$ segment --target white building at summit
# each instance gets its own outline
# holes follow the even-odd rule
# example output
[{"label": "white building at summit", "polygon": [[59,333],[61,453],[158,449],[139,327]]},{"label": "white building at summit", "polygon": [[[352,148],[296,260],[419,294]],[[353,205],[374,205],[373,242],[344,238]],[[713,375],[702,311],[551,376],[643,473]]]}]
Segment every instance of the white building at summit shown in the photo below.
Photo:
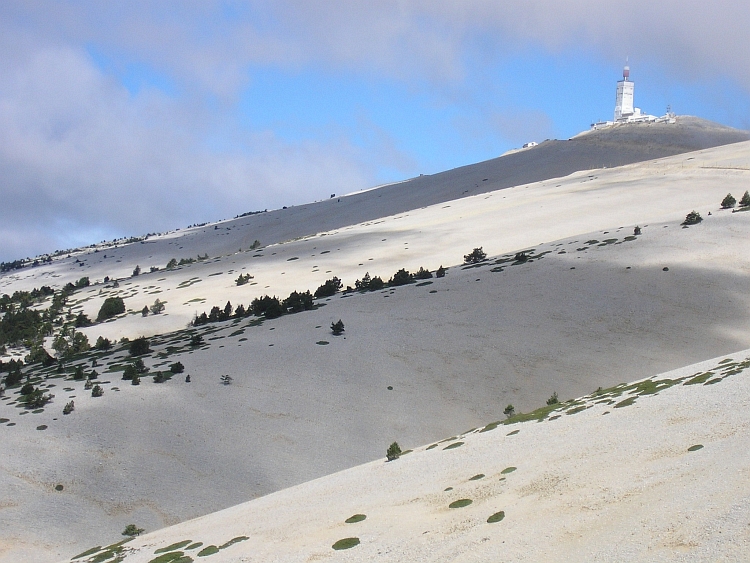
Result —
[{"label": "white building at summit", "polygon": [[613,121],[603,121],[592,124],[592,129],[598,129],[618,124],[657,122],[674,122],[674,116],[669,110],[665,116],[659,117],[652,115],[643,113],[641,109],[634,106],[634,82],[630,80],[630,68],[626,65],[623,70],[623,79],[617,82],[615,108]]}]

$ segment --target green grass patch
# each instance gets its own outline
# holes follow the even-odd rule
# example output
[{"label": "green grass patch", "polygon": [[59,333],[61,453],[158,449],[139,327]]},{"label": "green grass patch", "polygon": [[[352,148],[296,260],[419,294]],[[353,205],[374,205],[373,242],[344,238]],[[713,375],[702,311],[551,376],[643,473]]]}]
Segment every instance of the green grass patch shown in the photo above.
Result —
[{"label": "green grass patch", "polygon": [[42,431],[47,429],[49,427],[46,425],[41,425],[36,427],[36,430],[38,430]]},{"label": "green grass patch", "polygon": [[213,545],[209,545],[201,550],[197,555],[199,557],[206,557],[214,554],[219,553],[219,549],[217,546]]},{"label": "green grass patch", "polygon": [[178,542],[162,548],[155,550],[153,554],[159,554],[173,551],[178,550],[190,544],[192,540],[185,540]]},{"label": "green grass patch", "polygon": [[225,549],[237,543],[248,540],[250,538],[246,536],[238,536],[219,546],[219,550]]},{"label": "green grass patch", "polygon": [[540,422],[549,416],[549,414],[564,407],[565,404],[558,403],[551,405],[546,405],[528,413],[519,413],[514,415],[502,422],[506,425],[536,420],[536,421]]},{"label": "green grass patch", "polygon": [[[427,447],[426,450],[430,450],[435,448],[439,445],[437,443],[435,444],[433,444]],[[6,419],[1,420],[7,422],[7,419]]]},{"label": "green grass patch", "polygon": [[98,552],[102,549],[102,546],[96,546],[98,547],[91,548],[76,556],[72,558],[72,560],[79,559],[87,556],[92,555]]},{"label": "green grass patch", "polygon": [[[565,414],[570,415],[572,415],[581,412],[585,410],[590,407],[585,405],[581,405],[576,407],[569,410],[565,411]],[[554,417],[550,417],[552,418],[549,420],[555,419],[560,417],[558,416]]]},{"label": "green grass patch", "polygon": [[463,445],[465,443],[458,441],[460,442],[455,442],[444,447],[443,450],[448,450],[457,448]]},{"label": "green grass patch", "polygon": [[194,560],[192,558],[181,551],[172,551],[174,552],[167,553],[160,555],[153,559],[148,562],[150,563],[190,563]]},{"label": "green grass patch", "polygon": [[475,475],[470,478],[469,481],[474,481],[482,479],[485,477],[485,474],[481,473],[476,475]]},{"label": "green grass patch", "polygon": [[719,361],[718,364],[724,364],[729,362],[733,362],[734,360],[731,358],[726,358]]},{"label": "green grass patch", "polygon": [[470,499],[459,499],[449,504],[449,508],[453,509],[458,508],[462,508],[470,505],[474,502]]},{"label": "green grass patch", "polygon": [[689,452],[693,452],[702,449],[704,446],[701,444],[695,444],[697,445],[690,446],[688,449]]},{"label": "green grass patch", "polygon": [[244,329],[238,329],[240,330],[233,331],[233,332],[229,334],[229,338],[230,337],[238,336],[244,333]]},{"label": "green grass patch", "polygon": [[343,550],[352,548],[360,544],[359,538],[353,537],[349,537],[351,538],[346,538],[339,540],[332,545],[332,549],[337,550]]},{"label": "green grass patch", "polygon": [[487,523],[496,523],[501,521],[504,519],[505,515],[504,511],[499,511],[490,516],[487,520]]},{"label": "green grass patch", "polygon": [[352,516],[345,520],[345,523],[351,524],[352,523],[357,523],[362,521],[366,519],[366,515],[362,514],[356,514]]},{"label": "green grass patch", "polygon": [[716,378],[710,380],[703,384],[706,385],[712,385],[720,382],[724,378]]},{"label": "green grass patch", "polygon": [[637,397],[633,396],[626,399],[614,405],[614,408],[620,408],[624,407],[629,406],[635,403]]},{"label": "green grass patch", "polygon": [[203,544],[203,542],[196,542],[189,545],[184,549],[188,550],[192,550],[202,546]]},{"label": "green grass patch", "polygon": [[496,429],[501,423],[502,425],[502,421],[498,421],[489,424],[485,426],[481,431],[480,429],[480,433],[485,432],[487,432]]},{"label": "green grass patch", "polygon": [[518,434],[521,431],[519,430],[515,430],[508,433],[507,436],[510,436]]},{"label": "green grass patch", "polygon": [[517,470],[517,468],[513,466],[509,466],[501,471],[501,474],[508,474],[513,472]]},{"label": "green grass patch", "polygon": [[329,343],[330,342],[326,341],[321,340],[316,342],[317,345],[328,345]]}]

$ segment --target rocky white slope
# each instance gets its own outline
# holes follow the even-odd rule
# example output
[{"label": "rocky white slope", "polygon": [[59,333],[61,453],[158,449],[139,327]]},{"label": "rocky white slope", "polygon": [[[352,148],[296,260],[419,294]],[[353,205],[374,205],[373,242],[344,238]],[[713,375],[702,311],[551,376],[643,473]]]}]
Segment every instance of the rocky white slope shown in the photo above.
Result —
[{"label": "rocky white slope", "polygon": [[[121,278],[119,289],[100,282],[72,295],[71,313],[83,311],[94,317],[106,295],[122,295],[131,313],[86,329],[90,338],[155,335],[146,363],[153,374],[180,360],[193,380],[187,385],[181,375],[159,385],[148,375],[138,387],[119,379],[128,357],[124,346],[71,361],[61,375],[53,368],[29,373],[56,398],[41,413],[23,409],[15,388],[0,402],[0,492],[0,561],[51,561],[117,536],[129,522],[154,530],[379,458],[393,439],[407,449],[498,419],[508,402],[527,413],[556,391],[564,399],[750,347],[750,254],[746,252],[750,214],[719,210],[719,201],[730,191],[738,198],[750,185],[750,142],[737,144],[615,169],[581,172],[562,178],[474,196],[247,252],[256,232],[242,228],[244,217],[224,229],[200,228],[58,261],[0,277],[0,292],[66,283],[87,274],[96,283],[106,275]],[[312,289],[334,274],[350,286],[367,271],[388,278],[398,269],[436,268],[441,264],[449,268],[447,277],[372,293],[339,295],[319,303],[318,309],[261,322],[253,317],[185,329],[193,315],[230,300],[235,306],[267,292],[284,297],[292,290]],[[96,358],[104,395],[96,398],[69,375],[79,363],[89,369]],[[169,259],[208,253],[212,259],[178,269],[130,276],[134,266],[165,265]],[[463,255],[481,245],[490,258],[476,267],[461,267]],[[165,314],[143,318],[138,311],[158,298],[167,301]],[[702,212],[704,223],[684,230],[679,223],[692,208]],[[346,323],[345,335],[332,337],[328,326],[340,318]],[[240,288],[233,281],[243,271],[256,277]],[[190,347],[192,334],[203,334],[205,346]],[[516,264],[514,254],[529,250],[531,260]],[[63,417],[62,407],[75,399],[76,412]],[[220,385],[222,374],[235,378],[231,386]],[[642,235],[633,237],[633,226],[642,226]],[[215,253],[222,245],[239,251]],[[227,541],[211,536],[204,543]]]},{"label": "rocky white slope", "polygon": [[390,463],[382,459],[275,493],[260,499],[137,538],[125,544],[94,548],[73,561],[122,561],[130,563],[177,561],[242,562],[375,561],[539,561],[566,562],[743,561],[750,544],[750,349],[630,384],[618,386],[534,414],[541,420],[491,424],[417,449]]}]

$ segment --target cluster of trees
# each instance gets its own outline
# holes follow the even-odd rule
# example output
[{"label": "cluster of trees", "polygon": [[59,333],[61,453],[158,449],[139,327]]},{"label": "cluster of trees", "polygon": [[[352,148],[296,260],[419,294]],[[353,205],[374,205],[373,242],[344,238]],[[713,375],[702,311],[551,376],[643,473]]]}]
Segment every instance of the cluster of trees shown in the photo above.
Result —
[{"label": "cluster of trees", "polygon": [[145,305],[141,312],[144,317],[148,315],[150,311],[153,315],[160,314],[165,310],[165,302],[163,302],[157,298],[154,303],[151,307]]},{"label": "cluster of trees", "polygon": [[56,336],[53,341],[52,347],[60,358],[67,359],[89,350],[90,346],[87,336],[84,334],[75,330],[75,328],[68,326],[64,326]]},{"label": "cluster of trees", "polygon": [[255,298],[247,308],[241,304],[234,309],[231,302],[227,302],[223,309],[217,306],[213,307],[207,315],[204,311],[201,315],[195,317],[192,324],[198,326],[209,323],[225,321],[235,318],[244,318],[252,315],[272,319],[287,314],[291,314],[313,309],[314,305],[313,295],[308,291],[302,293],[294,291],[286,299],[282,300],[267,295],[260,298]]},{"label": "cluster of trees", "polygon": [[[737,204],[736,199],[729,192],[722,201],[721,204],[722,209],[734,208]],[[739,204],[741,208],[750,207],[750,191],[746,191],[740,200]]]},{"label": "cluster of trees", "polygon": [[63,288],[63,290],[68,292],[69,294],[73,292],[77,289],[81,289],[90,286],[90,279],[87,277],[82,277],[74,283],[68,282]]},{"label": "cluster of trees", "polygon": [[[64,290],[56,294],[49,286],[43,286],[30,292],[24,291],[17,291],[11,296],[5,294],[0,299],[0,313],[5,313],[0,320],[0,348],[7,344],[14,345],[23,343],[30,347],[35,343],[52,334],[53,328],[53,322],[62,310],[69,292]],[[49,296],[54,295],[52,303],[47,310],[37,310],[30,307]]]},{"label": "cluster of trees", "polygon": [[240,274],[238,278],[235,281],[235,282],[237,286],[241,286],[246,284],[254,277],[249,274]]},{"label": "cluster of trees", "polygon": [[42,408],[53,399],[50,394],[44,392],[41,388],[35,387],[31,383],[27,383],[21,387],[20,394],[21,396],[20,401],[24,403],[27,408],[34,409]]},{"label": "cluster of trees", "polygon": [[21,259],[9,262],[0,262],[0,272],[2,273],[14,270],[24,268],[26,260]]},{"label": "cluster of trees", "polygon": [[27,308],[34,304],[55,293],[53,289],[48,286],[43,286],[40,288],[35,288],[31,291],[16,291],[11,295],[5,294],[0,297],[0,312],[6,312],[12,309],[16,305],[20,308]]},{"label": "cluster of trees", "polygon": [[[417,272],[411,273],[407,270],[402,268],[393,275],[386,284],[379,276],[371,277],[368,271],[362,278],[355,281],[355,290],[360,292],[375,291],[382,289],[387,286],[399,286],[409,284],[416,280],[421,280],[433,278],[433,273],[421,266]],[[445,274],[445,269],[441,266],[436,273],[437,277],[443,277]]]},{"label": "cluster of trees", "polygon": [[8,372],[4,379],[5,387],[10,387],[18,384],[22,381],[23,377],[21,370],[24,361],[11,359],[9,362],[5,363],[0,360],[0,372]]}]

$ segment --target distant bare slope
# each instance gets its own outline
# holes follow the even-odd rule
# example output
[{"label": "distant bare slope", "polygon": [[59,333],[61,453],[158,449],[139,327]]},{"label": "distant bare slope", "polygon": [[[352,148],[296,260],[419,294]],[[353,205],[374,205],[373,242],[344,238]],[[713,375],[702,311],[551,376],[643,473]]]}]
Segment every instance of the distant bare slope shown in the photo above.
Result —
[{"label": "distant bare slope", "polygon": [[[614,167],[750,140],[750,132],[738,130],[695,117],[683,116],[674,124],[634,124],[586,133],[569,140],[546,141],[533,148],[435,174],[427,175],[341,198],[279,210],[241,219],[246,228],[265,245],[279,242],[372,220],[476,194],[565,176],[580,170]],[[222,253],[218,247],[211,255]]]}]

